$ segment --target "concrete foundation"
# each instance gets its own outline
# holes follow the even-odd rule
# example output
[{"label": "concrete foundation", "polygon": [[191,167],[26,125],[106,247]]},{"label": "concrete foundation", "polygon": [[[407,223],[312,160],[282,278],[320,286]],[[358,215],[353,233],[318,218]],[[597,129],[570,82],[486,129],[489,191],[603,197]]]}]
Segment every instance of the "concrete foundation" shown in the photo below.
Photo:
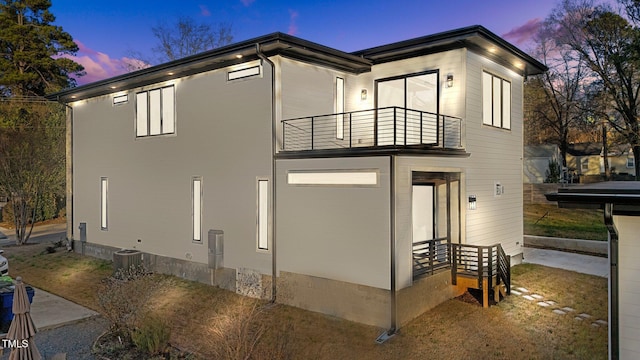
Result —
[{"label": "concrete foundation", "polygon": [[462,294],[465,290],[459,291],[457,287],[451,285],[451,272],[447,270],[414,281],[412,286],[403,289],[398,292],[398,320],[399,326],[404,325],[425,312],[450,299]]}]

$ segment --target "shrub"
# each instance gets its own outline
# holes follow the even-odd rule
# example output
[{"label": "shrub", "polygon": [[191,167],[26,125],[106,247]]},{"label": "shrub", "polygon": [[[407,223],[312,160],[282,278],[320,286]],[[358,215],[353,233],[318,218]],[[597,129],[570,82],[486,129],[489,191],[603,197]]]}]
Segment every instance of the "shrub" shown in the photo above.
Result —
[{"label": "shrub", "polygon": [[114,275],[104,280],[98,293],[98,302],[105,318],[110,321],[113,330],[125,336],[130,337],[133,331],[135,330],[140,319],[144,318],[146,312],[148,303],[153,297],[157,295],[157,291],[162,287],[164,281],[150,272],[142,265],[138,266],[133,266],[127,269],[115,271]]},{"label": "shrub", "polygon": [[548,168],[545,173],[546,177],[544,181],[544,183],[557,183],[560,181],[561,177],[560,167],[557,161],[553,160],[549,160],[548,167]]},{"label": "shrub", "polygon": [[149,314],[141,320],[138,328],[133,330],[131,334],[132,341],[139,350],[145,352],[150,355],[156,355],[162,353],[167,348],[170,336],[170,329],[167,323],[163,319],[158,316]]}]

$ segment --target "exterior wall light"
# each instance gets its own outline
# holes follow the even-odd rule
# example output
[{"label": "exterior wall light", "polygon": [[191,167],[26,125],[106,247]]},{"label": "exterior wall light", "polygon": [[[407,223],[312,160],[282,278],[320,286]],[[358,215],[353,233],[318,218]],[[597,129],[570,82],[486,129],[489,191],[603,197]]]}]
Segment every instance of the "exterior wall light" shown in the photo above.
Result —
[{"label": "exterior wall light", "polygon": [[476,195],[469,195],[469,210],[476,210],[477,206]]},{"label": "exterior wall light", "polygon": [[449,88],[453,87],[453,74],[449,73],[446,77],[446,86]]},{"label": "exterior wall light", "polygon": [[363,101],[367,99],[367,89],[362,89],[361,92],[361,100],[363,100]]}]

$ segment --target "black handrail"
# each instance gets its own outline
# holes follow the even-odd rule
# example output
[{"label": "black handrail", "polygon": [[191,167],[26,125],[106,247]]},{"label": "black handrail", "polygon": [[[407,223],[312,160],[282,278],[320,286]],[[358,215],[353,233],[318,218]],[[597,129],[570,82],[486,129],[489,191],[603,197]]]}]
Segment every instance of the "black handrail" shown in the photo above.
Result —
[{"label": "black handrail", "polygon": [[[461,149],[462,119],[455,117],[439,114],[398,107],[385,107],[382,108],[322,115],[289,119],[282,121],[282,151],[296,151],[346,148],[344,149],[385,146],[404,146],[419,145],[442,148]],[[345,115],[349,115],[348,130],[348,139],[343,138],[346,132],[344,127],[338,136],[337,124],[345,127],[345,122],[336,120],[341,116],[343,120]]]}]

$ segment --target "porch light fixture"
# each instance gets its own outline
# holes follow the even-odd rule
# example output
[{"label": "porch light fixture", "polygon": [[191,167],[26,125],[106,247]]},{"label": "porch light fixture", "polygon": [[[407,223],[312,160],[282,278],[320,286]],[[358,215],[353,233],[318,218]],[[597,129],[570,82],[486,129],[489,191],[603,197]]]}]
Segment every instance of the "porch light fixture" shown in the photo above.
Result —
[{"label": "porch light fixture", "polygon": [[476,195],[469,195],[469,210],[476,210],[477,206]]},{"label": "porch light fixture", "polygon": [[449,73],[446,77],[446,86],[449,88],[453,87],[453,74]]},{"label": "porch light fixture", "polygon": [[361,100],[363,100],[363,101],[367,99],[367,89],[362,89],[361,92]]}]

